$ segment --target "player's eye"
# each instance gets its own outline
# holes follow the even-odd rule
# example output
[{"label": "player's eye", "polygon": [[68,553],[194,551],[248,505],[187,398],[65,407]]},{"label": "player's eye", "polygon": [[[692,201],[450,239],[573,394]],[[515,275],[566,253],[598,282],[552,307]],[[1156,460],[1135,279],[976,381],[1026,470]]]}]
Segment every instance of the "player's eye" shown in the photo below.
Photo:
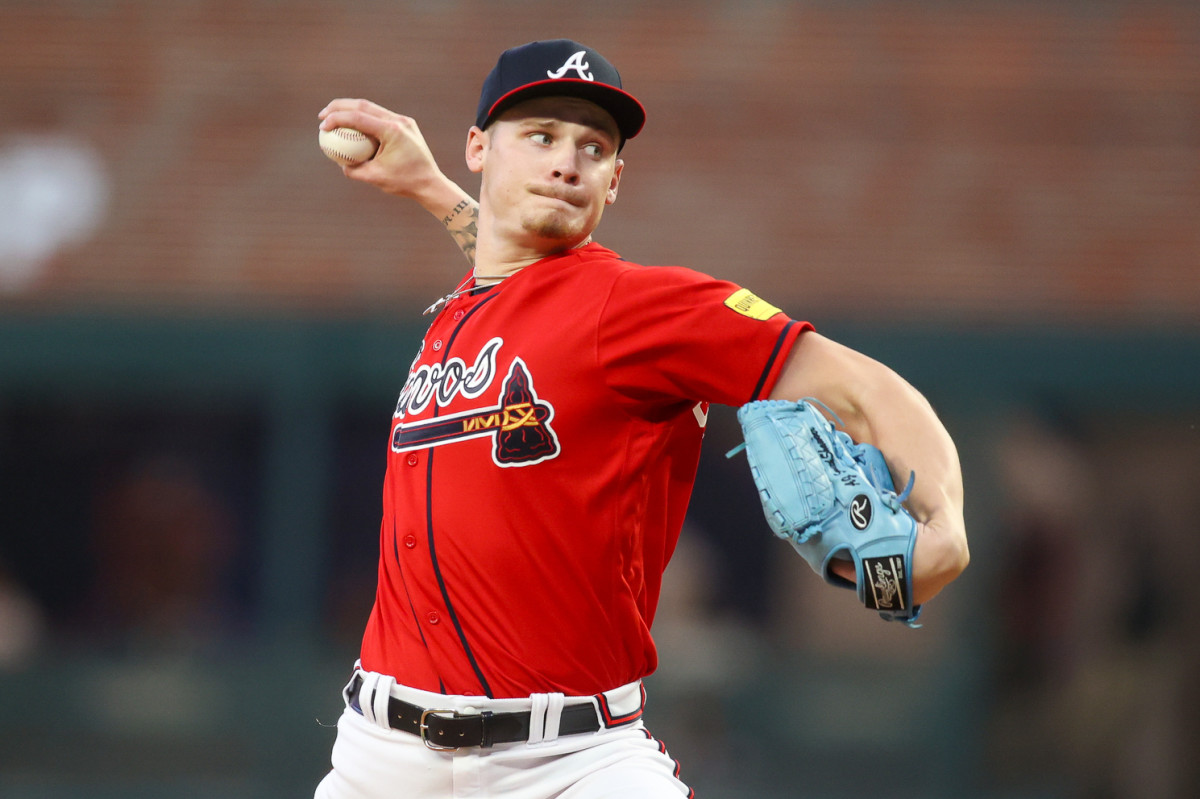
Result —
[{"label": "player's eye", "polygon": [[598,160],[603,158],[605,153],[604,148],[599,144],[593,143],[587,145],[583,148],[585,152],[590,157]]},{"label": "player's eye", "polygon": [[530,138],[537,143],[543,145],[548,145],[552,143],[552,138],[548,133],[542,132],[535,132],[530,134]]}]

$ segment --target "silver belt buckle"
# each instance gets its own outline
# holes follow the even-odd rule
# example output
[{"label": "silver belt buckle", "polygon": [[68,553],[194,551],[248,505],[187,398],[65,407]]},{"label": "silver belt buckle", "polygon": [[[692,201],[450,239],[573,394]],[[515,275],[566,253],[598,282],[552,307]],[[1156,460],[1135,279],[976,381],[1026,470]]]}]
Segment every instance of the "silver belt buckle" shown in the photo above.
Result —
[{"label": "silver belt buckle", "polygon": [[452,718],[459,718],[462,716],[457,711],[449,709],[427,709],[422,711],[419,723],[419,736],[422,743],[429,749],[435,751],[455,751],[461,747],[450,745],[441,745],[430,740],[428,736],[429,728],[428,723],[428,719],[431,715],[438,716],[447,714]]}]

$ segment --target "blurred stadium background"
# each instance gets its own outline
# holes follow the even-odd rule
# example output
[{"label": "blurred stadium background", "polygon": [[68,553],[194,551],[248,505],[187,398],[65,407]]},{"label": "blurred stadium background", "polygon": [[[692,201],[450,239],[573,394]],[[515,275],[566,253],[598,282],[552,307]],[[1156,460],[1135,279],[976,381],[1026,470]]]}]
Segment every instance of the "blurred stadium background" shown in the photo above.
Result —
[{"label": "blurred stadium background", "polygon": [[657,624],[664,665],[652,679],[649,720],[701,797],[1192,797],[1200,795],[1200,626],[1191,607],[1200,542],[1200,6],[1183,0],[900,2],[485,2],[481,0],[0,0],[0,795],[8,799],[127,797],[271,799],[309,795],[326,768],[339,698],[372,597],[385,429],[421,329],[419,312],[467,269],[452,243],[421,211],[346,180],[316,149],[316,112],[335,96],[364,96],[416,117],[448,174],[473,188],[460,156],[483,76],[506,46],[565,35],[605,51],[650,112],[647,130],[627,148],[623,192],[598,238],[639,263],[685,264],[740,282],[830,335],[890,363],[927,393],[958,440],[966,471],[973,564],[913,632],[884,625],[823,585],[764,528],[744,466],[720,458],[735,433],[730,411],[715,412],[695,500]]}]

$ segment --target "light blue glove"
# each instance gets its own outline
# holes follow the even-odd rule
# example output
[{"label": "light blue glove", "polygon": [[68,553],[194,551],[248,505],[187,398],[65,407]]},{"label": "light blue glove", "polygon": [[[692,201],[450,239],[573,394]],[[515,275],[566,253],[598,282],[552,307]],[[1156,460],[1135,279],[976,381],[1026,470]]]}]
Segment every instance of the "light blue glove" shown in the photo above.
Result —
[{"label": "light blue glove", "polygon": [[[857,590],[858,599],[887,621],[901,621],[913,627],[922,607],[912,607],[911,565],[918,525],[901,503],[909,496],[915,475],[911,476],[905,490],[898,495],[882,452],[869,443],[855,443],[847,433],[838,430],[818,409],[816,399],[797,402],[770,400],[753,402],[739,408],[738,415],[746,442],[727,454],[727,458],[745,449],[767,521],[775,535],[788,541],[813,569],[830,584]],[[829,566],[836,559],[854,562],[856,585],[838,576]]]}]

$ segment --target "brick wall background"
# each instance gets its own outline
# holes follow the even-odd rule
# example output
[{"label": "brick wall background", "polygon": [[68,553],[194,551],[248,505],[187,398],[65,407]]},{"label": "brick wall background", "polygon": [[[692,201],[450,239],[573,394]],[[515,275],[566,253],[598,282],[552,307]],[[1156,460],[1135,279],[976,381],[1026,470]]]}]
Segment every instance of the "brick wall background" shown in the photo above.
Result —
[{"label": "brick wall background", "polygon": [[680,263],[738,280],[801,317],[852,316],[992,323],[1116,320],[1121,325],[1195,324],[1200,285],[1200,6],[1185,2],[973,3],[610,2],[601,9],[545,0],[428,2],[227,0],[6,0],[0,6],[0,241],[0,308],[52,310],[114,306],[351,314],[422,308],[456,281],[466,265],[438,226],[417,209],[344,179],[316,148],[316,113],[333,96],[365,96],[417,118],[447,172],[472,188],[460,154],[482,78],[501,49],[535,38],[569,35],[607,53],[650,112],[647,129],[628,147],[622,196],[601,225],[599,240],[642,263]]},{"label": "brick wall background", "polygon": [[543,0],[0,0],[0,797],[16,799],[308,796],[327,766],[337,699],[374,592],[382,438],[428,303],[456,283],[467,265],[443,231],[420,210],[347,180],[316,148],[317,112],[334,96],[365,96],[417,118],[447,172],[473,189],[461,152],[481,81],[502,49],[538,37],[573,36],[609,54],[650,113],[647,130],[627,148],[622,192],[598,237],[636,262],[685,264],[733,279],[898,370],[929,396],[958,443],[968,489],[972,568],[940,598],[919,638],[880,622],[816,580],[764,532],[748,472],[723,456],[737,434],[731,408],[714,408],[694,499],[655,628],[665,666],[653,676],[654,730],[682,754],[686,779],[713,799],[783,799],[802,785],[816,799],[881,792],[897,798],[1200,797],[1200,631],[1190,607],[1200,464],[1200,6],[1193,0],[741,1],[568,3]]}]

